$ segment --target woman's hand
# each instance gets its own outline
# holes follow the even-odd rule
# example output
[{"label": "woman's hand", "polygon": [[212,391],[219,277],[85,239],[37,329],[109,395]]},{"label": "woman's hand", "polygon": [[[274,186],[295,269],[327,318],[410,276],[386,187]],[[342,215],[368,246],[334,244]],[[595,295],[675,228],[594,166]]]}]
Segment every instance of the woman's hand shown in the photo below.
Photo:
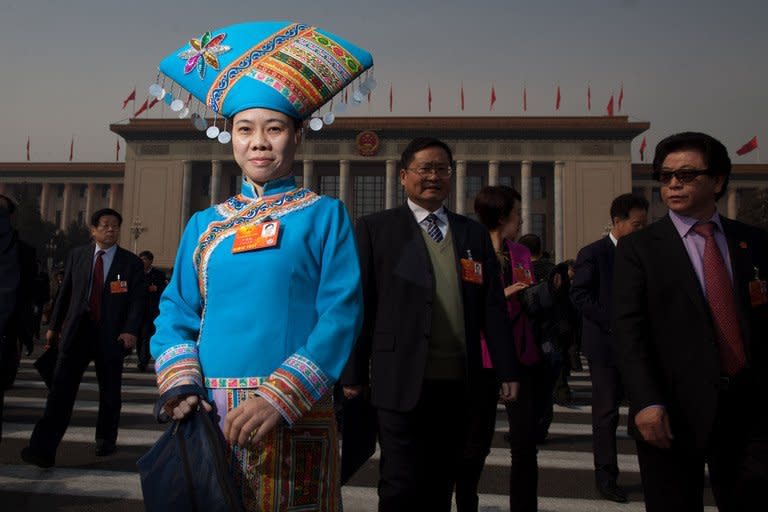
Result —
[{"label": "woman's hand", "polygon": [[[175,397],[167,401],[163,407],[166,414],[174,420],[180,420],[185,418],[195,410],[200,402],[198,395],[188,395],[186,396]],[[206,412],[209,412],[213,409],[207,401],[203,400],[202,405]]]},{"label": "woman's hand", "polygon": [[255,396],[246,400],[228,413],[225,420],[223,431],[227,441],[242,447],[256,445],[270,432],[275,428],[282,418],[278,410],[263,398],[259,396]]},{"label": "woman's hand", "polygon": [[529,287],[528,283],[521,282],[517,282],[509,286],[504,289],[505,298],[509,298],[515,295],[521,291]]}]

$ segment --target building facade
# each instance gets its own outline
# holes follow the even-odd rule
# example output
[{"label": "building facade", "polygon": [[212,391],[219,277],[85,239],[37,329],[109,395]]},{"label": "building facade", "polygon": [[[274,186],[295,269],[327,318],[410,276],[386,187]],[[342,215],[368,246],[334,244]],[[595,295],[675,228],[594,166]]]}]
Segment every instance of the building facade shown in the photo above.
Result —
[{"label": "building facade", "polygon": [[[399,157],[405,145],[416,136],[435,136],[447,142],[454,152],[453,190],[446,205],[458,213],[472,214],[474,196],[484,185],[513,185],[522,194],[523,232],[541,235],[545,247],[557,261],[575,256],[579,248],[599,237],[610,223],[608,212],[613,197],[629,191],[645,195],[651,201],[651,218],[658,218],[666,212],[658,196],[658,183],[652,181],[650,164],[631,164],[631,140],[649,128],[649,123],[629,121],[626,117],[361,117],[340,119],[318,132],[309,131],[301,145],[293,168],[299,184],[344,201],[352,219],[401,204],[404,199],[399,180]],[[93,211],[106,205],[120,210],[124,218],[122,234],[123,245],[135,250],[152,250],[157,266],[172,267],[182,229],[192,214],[239,192],[241,177],[229,146],[208,139],[187,120],[136,119],[109,127],[126,140],[126,164],[0,164],[0,191],[13,192],[13,187],[25,183],[38,187],[41,215],[64,229],[73,221],[87,221]],[[767,165],[735,166],[729,191],[722,201],[721,210],[735,219],[740,195],[743,191],[766,187]]]}]

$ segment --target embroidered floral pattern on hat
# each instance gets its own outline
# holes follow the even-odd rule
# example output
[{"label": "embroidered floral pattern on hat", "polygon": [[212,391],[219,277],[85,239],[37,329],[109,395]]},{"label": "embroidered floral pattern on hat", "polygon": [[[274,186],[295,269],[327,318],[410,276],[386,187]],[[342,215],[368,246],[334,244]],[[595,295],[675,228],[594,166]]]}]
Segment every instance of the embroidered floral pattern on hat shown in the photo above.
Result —
[{"label": "embroidered floral pattern on hat", "polygon": [[212,36],[211,32],[207,32],[199,39],[194,39],[190,40],[190,44],[191,48],[181,52],[178,56],[186,61],[184,68],[184,73],[189,74],[196,68],[201,80],[205,78],[206,65],[210,65],[215,70],[219,69],[218,55],[229,51],[231,47],[219,44],[226,38],[226,33],[222,33]]}]

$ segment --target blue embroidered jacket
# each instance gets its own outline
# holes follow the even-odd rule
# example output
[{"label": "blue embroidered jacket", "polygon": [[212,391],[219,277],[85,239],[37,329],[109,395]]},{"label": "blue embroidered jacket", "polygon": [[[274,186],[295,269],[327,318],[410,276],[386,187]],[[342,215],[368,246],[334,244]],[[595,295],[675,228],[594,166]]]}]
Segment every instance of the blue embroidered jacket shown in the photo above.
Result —
[{"label": "blue embroidered jacket", "polygon": [[[362,318],[362,297],[359,265],[353,232],[345,207],[340,201],[297,187],[293,176],[265,184],[263,197],[258,197],[252,185],[243,182],[242,193],[192,216],[183,233],[171,280],[161,298],[159,315],[155,322],[156,332],[151,341],[160,392],[180,384],[197,383],[208,388],[258,388],[257,393],[277,408],[290,425],[302,417],[331,387],[343,369],[360,329]],[[233,243],[238,228],[271,219],[281,221],[277,246],[246,252],[232,253]]]}]

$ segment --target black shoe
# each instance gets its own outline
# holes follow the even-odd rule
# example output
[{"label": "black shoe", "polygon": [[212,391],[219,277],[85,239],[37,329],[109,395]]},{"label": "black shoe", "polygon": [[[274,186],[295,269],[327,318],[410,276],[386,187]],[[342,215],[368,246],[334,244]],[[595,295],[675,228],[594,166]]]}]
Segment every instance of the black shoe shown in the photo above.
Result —
[{"label": "black shoe", "polygon": [[21,452],[21,457],[23,461],[37,466],[41,468],[49,468],[53,466],[55,462],[54,457],[49,457],[35,452],[29,447],[24,447]]},{"label": "black shoe", "polygon": [[598,491],[603,498],[619,503],[624,503],[628,502],[626,494],[617,484],[615,480],[606,480],[601,482],[599,481],[595,483]]},{"label": "black shoe", "polygon": [[96,456],[102,457],[110,455],[116,451],[116,446],[115,442],[111,441],[107,441],[102,439],[98,439],[96,443]]}]

